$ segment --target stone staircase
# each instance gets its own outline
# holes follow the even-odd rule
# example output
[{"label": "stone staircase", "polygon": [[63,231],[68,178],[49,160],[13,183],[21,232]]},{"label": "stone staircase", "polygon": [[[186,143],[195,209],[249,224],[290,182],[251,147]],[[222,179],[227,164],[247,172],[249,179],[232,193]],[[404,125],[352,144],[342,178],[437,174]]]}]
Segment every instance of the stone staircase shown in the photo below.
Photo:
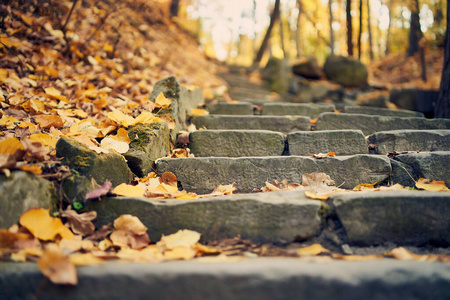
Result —
[{"label": "stone staircase", "polygon": [[[239,194],[190,200],[127,198],[109,198],[91,204],[89,208],[98,211],[97,226],[109,223],[122,214],[134,214],[148,227],[151,240],[155,241],[180,229],[189,229],[201,232],[203,243],[238,236],[258,244],[271,243],[292,248],[318,243],[338,254],[379,254],[400,245],[421,253],[450,253],[450,193],[411,190],[333,194],[326,202],[308,199],[302,191],[255,193],[251,192],[274,180],[300,183],[304,173],[324,172],[342,188],[349,189],[364,183],[391,185],[397,183],[412,187],[419,178],[440,180],[450,187],[450,119],[425,119],[422,114],[410,111],[396,111],[377,108],[345,106],[341,113],[336,113],[334,104],[298,104],[275,101],[261,88],[251,97],[251,85],[229,79],[230,86],[237,87],[234,96],[238,103],[221,102],[207,107],[211,115],[194,117],[190,120],[198,128],[206,128],[191,133],[189,146],[195,158],[160,158],[156,164],[158,173],[171,172],[176,175],[180,188],[200,194],[209,193],[219,185],[234,184]],[[199,260],[170,262],[158,264],[109,263],[103,266],[80,268],[79,285],[69,290],[48,284],[42,287],[40,274],[34,264],[0,264],[0,283],[13,290],[17,299],[91,299],[297,299],[450,299],[450,263],[403,261],[385,258],[373,261],[343,261],[328,259],[273,257],[251,257],[239,261],[203,263]],[[312,154],[335,152],[336,156],[317,160]],[[254,110],[254,104],[261,106],[261,110]],[[0,299],[13,298],[1,294]],[[39,294],[35,294],[40,284]]]}]

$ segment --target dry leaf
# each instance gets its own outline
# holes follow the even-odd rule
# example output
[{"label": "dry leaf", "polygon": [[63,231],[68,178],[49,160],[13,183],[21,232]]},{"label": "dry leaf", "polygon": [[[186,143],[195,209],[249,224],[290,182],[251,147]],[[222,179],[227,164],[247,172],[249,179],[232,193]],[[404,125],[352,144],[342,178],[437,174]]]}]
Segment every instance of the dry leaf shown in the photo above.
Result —
[{"label": "dry leaf", "polygon": [[322,153],[316,154],[314,154],[312,156],[317,159],[323,159],[330,156],[330,157],[334,157],[335,156],[335,152],[330,152],[326,154]]},{"label": "dry leaf", "polygon": [[179,247],[172,249],[165,251],[164,250],[163,258],[166,260],[188,260],[192,259],[196,256],[197,252],[196,250],[191,247]]},{"label": "dry leaf", "polygon": [[166,184],[170,186],[177,187],[178,182],[176,176],[171,172],[164,172],[159,179],[159,182],[162,183]]},{"label": "dry leaf", "polygon": [[127,230],[114,230],[110,237],[111,240],[114,245],[119,247],[126,248],[128,247],[134,249],[138,249],[146,247],[150,243],[150,239],[147,233],[141,234],[140,235],[132,233],[131,231]]},{"label": "dry leaf", "polygon": [[171,105],[172,101],[170,99],[166,98],[163,92],[160,92],[160,93],[157,97],[155,101],[155,103],[161,107],[161,108],[165,109],[169,107]]},{"label": "dry leaf", "polygon": [[416,182],[415,186],[419,189],[425,190],[428,191],[441,191],[439,192],[446,191],[446,192],[450,191],[448,187],[446,186],[444,181],[438,181],[421,178]]},{"label": "dry leaf", "polygon": [[47,241],[55,239],[58,234],[65,239],[74,239],[74,235],[67,227],[63,225],[62,221],[58,218],[54,218],[49,215],[49,209],[37,208],[32,208],[26,212],[22,215],[19,221],[21,225],[28,229],[33,235],[35,237],[41,240]]},{"label": "dry leaf", "polygon": [[101,148],[108,150],[113,150],[117,152],[122,154],[128,152],[129,148],[129,144],[123,141],[120,141],[111,137],[106,137],[102,139],[101,144]]},{"label": "dry leaf", "polygon": [[70,255],[69,260],[72,264],[76,266],[97,265],[105,264],[106,262],[102,259],[99,258],[95,256],[91,253],[76,253],[78,254],[74,254]]},{"label": "dry leaf", "polygon": [[191,108],[191,115],[196,116],[202,116],[209,115],[209,112],[207,110],[203,109]]},{"label": "dry leaf", "polygon": [[120,250],[117,254],[117,256],[121,259],[137,262],[158,262],[162,260],[163,259],[163,255],[160,250],[155,246],[157,245],[151,245],[139,250],[130,249],[126,248]]},{"label": "dry leaf", "polygon": [[177,232],[173,234],[166,236],[163,235],[161,239],[157,244],[158,247],[164,251],[173,249],[178,248],[189,248],[194,246],[199,241],[201,234],[197,232],[185,229]]},{"label": "dry leaf", "polygon": [[17,138],[13,137],[9,138],[8,138],[2,141],[0,141],[0,154],[6,154],[13,155],[17,152],[24,151],[24,148],[21,142]]},{"label": "dry leaf", "polygon": [[62,239],[59,243],[58,245],[60,250],[66,252],[64,253],[68,253],[65,251],[76,252],[82,250],[93,250],[94,248],[94,244],[92,241],[88,240],[72,240]]},{"label": "dry leaf", "polygon": [[134,234],[140,235],[146,233],[148,228],[136,217],[128,214],[124,214],[117,218],[114,222],[114,228],[117,230],[124,230],[132,232]]},{"label": "dry leaf", "polygon": [[95,199],[105,195],[108,194],[112,187],[112,183],[108,180],[105,180],[105,183],[100,187],[86,194],[85,199],[86,200]]},{"label": "dry leaf", "polygon": [[122,183],[113,189],[112,193],[116,194],[120,196],[133,197],[143,197],[145,192],[145,190],[140,186],[135,186]]},{"label": "dry leaf", "polygon": [[91,221],[97,217],[97,211],[91,211],[80,214],[73,210],[69,206],[67,210],[61,212],[61,216],[67,218],[67,223],[74,233],[79,235],[86,236],[93,234],[95,229],[95,225]]},{"label": "dry leaf", "polygon": [[398,248],[393,249],[386,255],[400,260],[419,260],[421,257],[421,255],[418,255],[413,253],[402,247],[398,247]]},{"label": "dry leaf", "polygon": [[297,252],[300,255],[317,255],[323,253],[330,253],[330,251],[328,249],[324,248],[319,244],[313,244],[313,245],[306,247],[298,249]]},{"label": "dry leaf", "polygon": [[62,120],[61,117],[60,117],[56,115],[39,115],[35,117],[36,122],[40,125],[41,128],[45,129],[49,129],[50,127],[54,127],[58,129],[63,127],[64,125]]},{"label": "dry leaf", "polygon": [[361,184],[357,185],[354,189],[353,187],[353,191],[359,191],[371,189],[374,189],[374,186],[377,184],[375,183],[371,184]]},{"label": "dry leaf", "polygon": [[336,259],[348,261],[366,261],[383,259],[383,256],[381,255],[349,255],[333,254],[332,257]]},{"label": "dry leaf", "polygon": [[45,249],[41,257],[39,258],[38,263],[39,268],[43,274],[45,276],[51,280],[54,284],[75,285],[78,283],[77,274],[75,266],[70,262],[69,258],[60,251],[57,245],[53,244],[48,244]]}]

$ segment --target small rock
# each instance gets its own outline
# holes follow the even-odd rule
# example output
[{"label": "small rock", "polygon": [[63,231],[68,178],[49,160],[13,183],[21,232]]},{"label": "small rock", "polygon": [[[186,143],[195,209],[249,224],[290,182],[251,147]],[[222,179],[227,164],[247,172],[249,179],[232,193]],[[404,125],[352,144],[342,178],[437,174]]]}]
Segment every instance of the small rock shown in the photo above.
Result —
[{"label": "small rock", "polygon": [[368,73],[367,67],[359,61],[348,57],[340,56],[329,56],[326,61],[324,67],[324,71],[328,79],[335,82],[340,84],[346,87],[363,87],[367,85]]},{"label": "small rock", "polygon": [[249,102],[228,103],[226,102],[218,102],[217,104],[211,105],[207,107],[210,114],[227,115],[253,115],[253,104]]},{"label": "small rock", "polygon": [[302,58],[302,61],[296,64],[292,67],[292,72],[297,75],[301,76],[308,79],[312,79],[316,80],[321,78],[322,76],[322,71],[318,64],[318,63],[317,59],[313,56],[306,56]]}]

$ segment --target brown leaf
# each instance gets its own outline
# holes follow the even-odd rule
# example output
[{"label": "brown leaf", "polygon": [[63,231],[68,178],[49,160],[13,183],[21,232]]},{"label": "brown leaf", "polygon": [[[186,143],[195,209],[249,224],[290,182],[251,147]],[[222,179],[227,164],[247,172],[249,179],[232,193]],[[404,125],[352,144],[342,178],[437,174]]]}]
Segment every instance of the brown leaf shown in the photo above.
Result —
[{"label": "brown leaf", "polygon": [[450,191],[450,189],[446,186],[444,181],[438,181],[421,178],[416,182],[415,186],[419,189],[421,189],[429,191],[438,191],[443,192],[443,191],[447,192]]},{"label": "brown leaf", "polygon": [[164,183],[170,186],[172,186],[177,187],[177,183],[178,183],[176,176],[171,172],[166,172],[162,174],[162,175],[159,179],[160,183]]},{"label": "brown leaf", "polygon": [[39,268],[43,274],[45,276],[51,280],[54,284],[75,285],[78,283],[77,274],[75,266],[71,263],[68,257],[61,252],[56,244],[48,244],[45,249],[41,257],[39,258],[38,263]]},{"label": "brown leaf", "polygon": [[86,194],[85,199],[88,200],[92,199],[96,199],[107,194],[111,190],[112,186],[112,184],[109,180],[105,180],[105,184],[100,187]]},{"label": "brown leaf", "polygon": [[150,243],[150,239],[147,233],[141,234],[142,235],[134,234],[130,231],[126,230],[114,230],[110,237],[111,240],[114,245],[117,246],[124,248],[138,249],[146,247]]},{"label": "brown leaf", "polygon": [[129,231],[134,234],[141,235],[145,233],[146,233],[148,228],[136,217],[128,214],[124,214],[117,218],[114,222],[114,227],[116,230],[120,230]]},{"label": "brown leaf", "polygon": [[85,213],[79,214],[69,206],[67,210],[61,212],[61,216],[67,219],[67,223],[74,233],[79,235],[86,236],[93,234],[95,229],[95,225],[90,221],[97,217],[97,211],[90,211]]}]

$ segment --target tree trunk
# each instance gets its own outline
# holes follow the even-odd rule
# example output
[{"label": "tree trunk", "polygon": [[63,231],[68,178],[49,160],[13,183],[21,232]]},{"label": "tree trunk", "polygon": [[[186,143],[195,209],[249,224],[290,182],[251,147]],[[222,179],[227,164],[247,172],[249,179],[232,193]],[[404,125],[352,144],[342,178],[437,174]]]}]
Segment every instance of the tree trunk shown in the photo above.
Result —
[{"label": "tree trunk", "polygon": [[347,44],[348,54],[349,56],[353,56],[353,53],[352,28],[353,30],[352,25],[351,6],[351,0],[346,0],[346,12],[347,32]]},{"label": "tree trunk", "polygon": [[410,31],[409,36],[409,46],[408,50],[407,55],[410,56],[414,55],[419,49],[419,42],[423,35],[423,34],[420,27],[419,6],[419,0],[413,0],[413,3],[412,3],[410,8],[411,14]]},{"label": "tree trunk", "polygon": [[171,17],[175,17],[178,16],[179,8],[179,4],[180,0],[171,0],[170,9],[170,15]]},{"label": "tree trunk", "polygon": [[368,19],[368,29],[369,47],[369,52],[370,60],[373,61],[374,57],[373,49],[372,36],[371,19],[371,13],[370,0],[367,0]]},{"label": "tree trunk", "polygon": [[450,30],[449,32],[450,24],[449,26],[450,20],[450,7],[447,3],[447,26],[445,40],[445,46],[444,63],[443,67],[439,94],[435,109],[435,117],[440,118],[450,118]]},{"label": "tree trunk", "polygon": [[331,54],[334,55],[334,40],[333,23],[332,5],[332,0],[329,0],[329,6],[328,4],[329,12],[329,17],[330,35],[330,46]]},{"label": "tree trunk", "polygon": [[392,12],[393,2],[395,1],[390,1],[388,7],[388,11],[389,13],[388,18],[389,16],[388,23],[387,34],[386,39],[386,43],[385,56],[387,56],[390,52],[391,34],[391,28]]},{"label": "tree trunk", "polygon": [[288,57],[285,43],[284,34],[284,30],[283,21],[281,16],[280,14],[279,21],[280,38],[280,42],[283,54],[283,58],[287,58]]},{"label": "tree trunk", "polygon": [[297,24],[296,31],[296,42],[297,58],[300,58],[301,52],[301,45],[300,38],[301,40],[300,24],[300,20],[302,8],[302,4],[301,0],[297,0],[298,8]]},{"label": "tree trunk", "polygon": [[358,59],[361,59],[361,51],[362,46],[361,41],[362,37],[363,25],[363,1],[361,0],[359,0],[359,27],[358,42],[357,47],[358,45]]},{"label": "tree trunk", "polygon": [[257,67],[257,66],[261,61],[264,53],[267,47],[273,27],[276,22],[280,16],[280,0],[276,0],[272,14],[271,13],[270,23],[265,36],[255,59],[253,63],[253,67]]}]

